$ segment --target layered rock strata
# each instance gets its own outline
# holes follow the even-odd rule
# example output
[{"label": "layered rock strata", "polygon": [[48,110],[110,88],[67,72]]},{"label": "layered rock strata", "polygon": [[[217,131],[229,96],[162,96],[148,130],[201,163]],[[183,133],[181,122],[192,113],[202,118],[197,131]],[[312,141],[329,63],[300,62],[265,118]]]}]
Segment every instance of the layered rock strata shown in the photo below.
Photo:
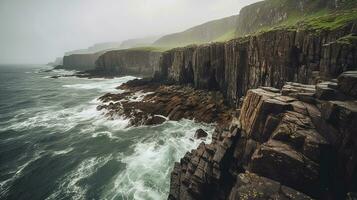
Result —
[{"label": "layered rock strata", "polygon": [[160,80],[169,80],[179,84],[190,84],[200,89],[215,89],[221,91],[227,100],[232,105],[237,105],[239,101],[240,97],[244,96],[248,90],[262,86],[281,88],[285,82],[289,81],[307,84],[314,84],[319,81],[333,79],[343,72],[349,70],[353,70],[357,68],[357,41],[341,42],[345,36],[357,34],[357,23],[351,23],[340,29],[333,31],[284,30],[276,30],[236,39],[230,41],[225,43],[214,43],[197,46],[190,46],[171,50],[164,52],[160,60],[159,68],[155,75],[155,79]]},{"label": "layered rock strata", "polygon": [[234,119],[229,127],[216,129],[211,144],[202,144],[195,150],[186,154],[175,166],[171,176],[171,182],[169,199],[173,200],[194,199],[307,199],[315,198],[322,199],[345,199],[348,192],[357,192],[357,125],[357,103],[355,95],[356,90],[355,85],[357,72],[345,72],[338,78],[338,82],[326,82],[316,85],[306,85],[295,83],[288,83],[280,90],[269,87],[263,87],[248,91],[241,106],[239,118]]}]

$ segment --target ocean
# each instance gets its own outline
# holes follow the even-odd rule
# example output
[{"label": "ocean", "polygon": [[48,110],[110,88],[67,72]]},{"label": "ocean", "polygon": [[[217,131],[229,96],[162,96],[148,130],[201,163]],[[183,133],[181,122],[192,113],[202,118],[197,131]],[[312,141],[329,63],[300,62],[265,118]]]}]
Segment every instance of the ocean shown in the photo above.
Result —
[{"label": "ocean", "polygon": [[132,199],[156,200],[166,199],[169,191],[170,174],[175,162],[179,161],[187,152],[197,147],[202,141],[193,139],[195,131],[201,128],[212,134],[214,126],[209,124],[197,123],[190,120],[168,121],[161,125],[151,126],[129,127],[128,120],[119,116],[113,120],[108,119],[103,111],[97,111],[96,107],[100,104],[97,98],[109,92],[116,93],[123,92],[114,88],[136,77],[129,76],[112,79],[89,79],[70,77],[55,79],[49,77],[56,75],[74,74],[73,71],[56,70],[48,72],[49,67],[37,65],[1,65],[0,70],[0,199],[32,200],[45,199]]}]

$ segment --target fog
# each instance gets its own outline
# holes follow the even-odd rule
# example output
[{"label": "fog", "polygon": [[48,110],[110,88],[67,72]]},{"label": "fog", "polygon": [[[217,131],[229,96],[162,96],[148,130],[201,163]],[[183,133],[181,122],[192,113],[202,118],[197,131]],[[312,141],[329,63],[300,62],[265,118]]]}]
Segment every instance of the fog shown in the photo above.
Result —
[{"label": "fog", "polygon": [[134,38],[167,34],[184,30],[191,27],[211,20],[238,14],[240,9],[244,6],[260,0],[0,0],[0,63],[46,63],[53,60],[58,56],[62,56],[64,52],[77,49],[86,48],[96,43],[118,41]]}]

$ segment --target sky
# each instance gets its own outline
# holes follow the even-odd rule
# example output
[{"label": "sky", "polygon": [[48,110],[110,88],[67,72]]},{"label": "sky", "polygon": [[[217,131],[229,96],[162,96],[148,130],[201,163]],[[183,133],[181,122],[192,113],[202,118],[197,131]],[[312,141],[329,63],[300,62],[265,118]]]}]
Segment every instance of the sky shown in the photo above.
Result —
[{"label": "sky", "polygon": [[122,41],[128,39],[168,34],[181,31],[208,21],[238,14],[241,8],[260,0],[0,0],[0,63],[40,64],[52,61],[57,57],[63,56],[64,52],[86,48],[97,43]]}]

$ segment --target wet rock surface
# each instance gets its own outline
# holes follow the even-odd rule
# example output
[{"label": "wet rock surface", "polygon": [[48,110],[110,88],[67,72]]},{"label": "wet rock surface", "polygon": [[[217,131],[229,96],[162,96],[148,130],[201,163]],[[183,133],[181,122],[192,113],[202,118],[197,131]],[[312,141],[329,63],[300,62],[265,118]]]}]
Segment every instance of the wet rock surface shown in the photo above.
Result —
[{"label": "wet rock surface", "polygon": [[[109,93],[99,98],[104,104],[97,107],[98,110],[105,110],[108,117],[113,118],[120,116],[130,119],[130,124],[135,126],[142,125],[151,125],[160,124],[168,120],[193,119],[198,122],[215,123],[222,125],[228,124],[230,122],[233,110],[228,108],[224,103],[223,96],[218,92],[214,91],[196,90],[190,87],[170,85],[163,85],[158,83],[154,83],[149,80],[144,79],[138,80],[131,81],[119,87],[123,92],[116,94],[111,94]],[[200,132],[197,136],[198,138],[205,137],[204,133]]]},{"label": "wet rock surface", "polygon": [[209,134],[202,129],[198,129],[195,133],[195,136],[193,136],[197,139],[204,138],[206,138],[208,135]]},{"label": "wet rock surface", "polygon": [[[352,194],[357,191],[357,128],[357,102],[350,90],[344,90],[344,81],[354,79],[354,72],[346,72],[339,77],[337,82],[324,82],[317,85],[305,85],[297,83],[287,83],[282,90],[266,87],[255,89],[248,91],[240,108],[240,114],[238,118],[233,118],[232,123],[228,126],[217,128],[213,136],[211,144],[202,144],[195,150],[186,154],[175,166],[171,176],[171,183],[169,199],[175,200],[192,199],[339,199],[345,199],[348,193]],[[333,93],[339,93],[338,101]]]}]

